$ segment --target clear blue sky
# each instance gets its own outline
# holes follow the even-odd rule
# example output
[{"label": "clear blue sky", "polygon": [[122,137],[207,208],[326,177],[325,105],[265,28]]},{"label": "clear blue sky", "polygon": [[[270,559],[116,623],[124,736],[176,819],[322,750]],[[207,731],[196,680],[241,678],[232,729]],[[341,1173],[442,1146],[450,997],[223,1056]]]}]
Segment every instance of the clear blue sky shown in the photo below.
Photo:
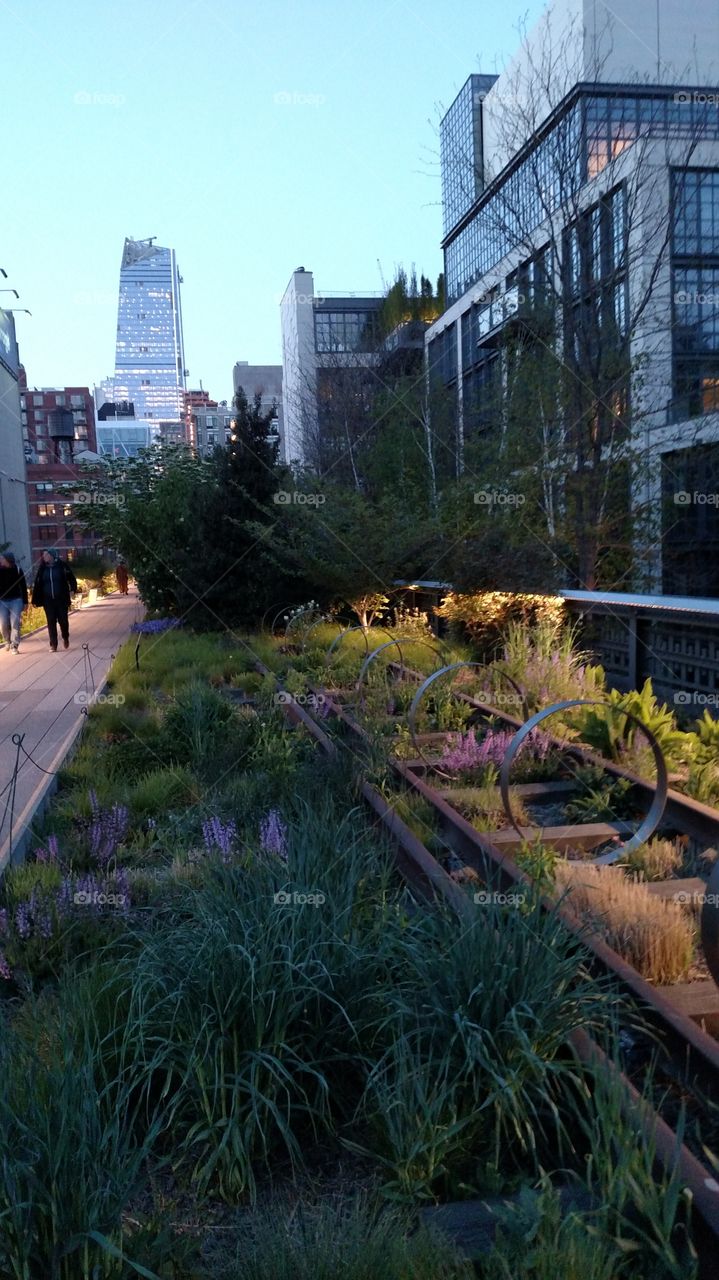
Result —
[{"label": "clear blue sky", "polygon": [[517,45],[517,26],[527,13],[532,22],[544,7],[540,0],[477,4],[476,0],[357,0],[350,6],[324,0],[202,0],[0,0],[4,114],[0,262],[22,299],[0,294],[0,301],[32,310],[16,318],[21,352],[31,385],[92,385],[113,368],[118,276],[124,236],[153,237],[176,249],[182,274],[186,357],[192,387],[202,384],[217,399],[230,396],[233,362],[280,363],[279,301],[291,273],[299,264],[314,272],[316,290],[381,290],[378,257],[389,282],[398,263],[436,278],[442,266],[437,121],[471,71],[497,71]]}]

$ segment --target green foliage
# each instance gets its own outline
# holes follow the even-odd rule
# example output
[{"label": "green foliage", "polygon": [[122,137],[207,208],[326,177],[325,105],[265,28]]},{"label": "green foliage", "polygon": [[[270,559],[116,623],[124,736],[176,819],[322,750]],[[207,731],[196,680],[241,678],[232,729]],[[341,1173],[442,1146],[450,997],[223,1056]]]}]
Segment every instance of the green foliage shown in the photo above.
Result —
[{"label": "green foliage", "polygon": [[537,836],[534,840],[523,840],[519,849],[514,856],[516,863],[528,876],[537,889],[539,893],[544,894],[550,891],[554,886],[556,878],[556,869],[561,856],[555,849],[542,841],[541,836]]},{"label": "green foliage", "polygon": [[471,1280],[474,1271],[470,1264],[462,1260],[448,1243],[434,1238],[425,1230],[416,1231],[410,1216],[384,1206],[380,1209],[367,1198],[360,1196],[348,1202],[276,1205],[252,1224],[245,1243],[238,1248],[236,1258],[216,1273],[217,1280],[341,1280],[411,1280]]},{"label": "green foliage", "polygon": [[[171,1256],[172,1246],[168,1231],[160,1225],[126,1221],[124,1207],[143,1185],[143,1165],[160,1121],[151,1124],[144,1143],[137,1144],[132,1136],[135,1107],[130,1091],[120,1082],[104,1080],[97,1060],[74,1041],[66,1020],[48,1028],[47,1014],[33,1025],[24,1020],[32,1035],[23,1037],[6,1023],[0,1039],[0,1070],[4,1084],[0,1096],[0,1271],[11,1280],[29,1280],[41,1276],[59,1280],[123,1280],[142,1275],[153,1278]],[[111,1085],[117,1107],[108,1107],[106,1088]]]},{"label": "green foliage", "polygon": [[643,738],[641,729],[634,720],[629,719],[629,714],[634,716],[653,733],[667,761],[677,761],[685,758],[691,748],[691,737],[677,729],[674,715],[666,705],[660,705],[653,692],[651,680],[648,676],[641,691],[632,690],[623,694],[613,688],[607,695],[608,706],[582,709],[580,723],[580,733],[583,741],[615,763],[626,763],[628,754],[638,745],[637,736]]},{"label": "green foliage", "polygon": [[579,789],[579,793],[567,802],[565,810],[567,819],[571,822],[589,823],[607,821],[621,821],[628,820],[634,816],[636,807],[631,797],[631,784],[627,779],[614,777],[606,772],[600,765],[587,764],[579,766],[573,770],[573,778]]}]

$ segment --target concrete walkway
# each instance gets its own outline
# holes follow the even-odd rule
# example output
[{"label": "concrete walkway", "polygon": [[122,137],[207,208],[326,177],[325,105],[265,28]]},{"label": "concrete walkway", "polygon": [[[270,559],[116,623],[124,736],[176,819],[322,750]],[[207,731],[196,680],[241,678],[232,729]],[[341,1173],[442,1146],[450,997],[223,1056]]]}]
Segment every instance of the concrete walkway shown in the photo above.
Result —
[{"label": "concrete walkway", "polygon": [[[13,810],[12,858],[14,862],[32,835],[31,823],[38,807],[54,788],[54,776],[84,722],[82,711],[93,688],[88,662],[92,665],[95,689],[101,689],[115,654],[128,637],[131,625],[145,614],[136,592],[132,589],[127,597],[114,593],[70,614],[70,649],[51,653],[45,628],[21,639],[19,655],[0,649],[0,871],[10,857],[10,808],[8,804],[16,756],[13,734],[25,734],[23,746],[35,763],[21,753]],[[82,645],[90,646],[87,659]]]}]

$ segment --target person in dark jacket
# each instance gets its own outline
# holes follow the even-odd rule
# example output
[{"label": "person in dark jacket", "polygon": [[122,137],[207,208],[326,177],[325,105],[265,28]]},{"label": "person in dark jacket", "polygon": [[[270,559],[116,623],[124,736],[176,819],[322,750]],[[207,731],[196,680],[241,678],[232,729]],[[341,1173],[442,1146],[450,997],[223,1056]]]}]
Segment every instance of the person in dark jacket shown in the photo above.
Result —
[{"label": "person in dark jacket", "polygon": [[69,626],[68,617],[71,601],[71,592],[77,592],[77,582],[69,564],[60,559],[58,552],[54,550],[47,550],[43,552],[40,566],[33,585],[32,600],[33,605],[41,606],[45,611],[51,651],[58,651],[58,625],[63,641],[63,645],[66,650],[69,646]]},{"label": "person in dark jacket", "polygon": [[119,559],[115,571],[117,586],[120,593],[127,595],[128,591],[129,576],[127,566],[123,559]]},{"label": "person in dark jacket", "polygon": [[22,612],[28,605],[28,593],[24,574],[17,564],[14,554],[8,550],[0,554],[0,630],[3,640],[16,655],[19,651],[20,632]]}]

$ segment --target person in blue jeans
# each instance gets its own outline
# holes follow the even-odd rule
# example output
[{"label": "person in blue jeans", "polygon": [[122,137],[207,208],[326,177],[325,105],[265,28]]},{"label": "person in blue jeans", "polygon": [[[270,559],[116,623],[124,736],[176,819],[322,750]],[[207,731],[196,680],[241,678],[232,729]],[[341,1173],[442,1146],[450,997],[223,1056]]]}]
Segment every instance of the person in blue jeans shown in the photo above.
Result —
[{"label": "person in blue jeans", "polygon": [[0,630],[3,642],[9,646],[11,651],[16,654],[19,652],[20,631],[22,613],[28,602],[28,593],[24,574],[17,564],[14,554],[8,550],[0,554]]}]

